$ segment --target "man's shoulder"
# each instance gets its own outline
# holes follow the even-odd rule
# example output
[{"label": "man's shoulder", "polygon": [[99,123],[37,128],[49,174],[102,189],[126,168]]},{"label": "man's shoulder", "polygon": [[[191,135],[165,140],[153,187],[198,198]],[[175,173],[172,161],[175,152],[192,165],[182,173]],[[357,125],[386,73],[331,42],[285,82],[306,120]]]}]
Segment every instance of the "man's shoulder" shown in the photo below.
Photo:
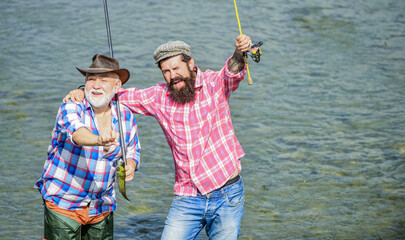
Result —
[{"label": "man's shoulder", "polygon": [[157,83],[156,85],[151,87],[151,88],[156,90],[159,91],[163,91],[167,90],[167,84],[165,83]]},{"label": "man's shoulder", "polygon": [[196,80],[196,87],[202,86],[203,85],[212,87],[217,86],[218,80],[218,78],[221,72],[219,71],[215,71],[210,69],[206,69],[203,71],[198,68],[198,70]]},{"label": "man's shoulder", "polygon": [[[123,104],[120,104],[120,109],[121,117],[124,117],[125,121],[135,121],[133,120],[137,121],[135,119],[135,115],[131,110],[130,108]],[[116,109],[115,107],[113,111],[116,111]],[[117,113],[113,114],[116,116],[115,114]]]},{"label": "man's shoulder", "polygon": [[120,111],[125,113],[126,114],[130,115],[130,116],[134,115],[132,111],[131,112],[130,108],[125,105],[121,104],[120,105]]},{"label": "man's shoulder", "polygon": [[86,110],[86,100],[85,100],[82,102],[72,102],[69,98],[68,102],[64,103],[61,104],[60,108],[63,112],[63,110],[70,111],[70,110],[83,111],[85,108]]}]

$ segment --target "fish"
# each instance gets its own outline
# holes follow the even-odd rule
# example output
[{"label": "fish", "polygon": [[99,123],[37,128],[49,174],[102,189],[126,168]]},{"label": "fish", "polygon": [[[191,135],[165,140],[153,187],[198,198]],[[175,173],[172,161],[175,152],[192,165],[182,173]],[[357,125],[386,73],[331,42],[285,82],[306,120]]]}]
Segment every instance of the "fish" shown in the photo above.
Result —
[{"label": "fish", "polygon": [[119,191],[126,200],[130,201],[126,194],[125,177],[126,179],[125,164],[125,163],[121,158],[118,162],[117,166],[116,175],[116,180],[118,185]]}]

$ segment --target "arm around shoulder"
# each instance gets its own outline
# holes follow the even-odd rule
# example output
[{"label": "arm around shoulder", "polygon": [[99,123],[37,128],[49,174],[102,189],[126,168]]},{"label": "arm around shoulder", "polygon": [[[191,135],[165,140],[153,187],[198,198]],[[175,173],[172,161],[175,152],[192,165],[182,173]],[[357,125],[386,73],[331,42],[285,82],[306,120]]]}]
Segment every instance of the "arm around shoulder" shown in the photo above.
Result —
[{"label": "arm around shoulder", "polygon": [[70,98],[72,102],[83,102],[85,94],[83,89],[77,89],[70,91],[63,99],[63,103],[65,103],[69,101]]}]

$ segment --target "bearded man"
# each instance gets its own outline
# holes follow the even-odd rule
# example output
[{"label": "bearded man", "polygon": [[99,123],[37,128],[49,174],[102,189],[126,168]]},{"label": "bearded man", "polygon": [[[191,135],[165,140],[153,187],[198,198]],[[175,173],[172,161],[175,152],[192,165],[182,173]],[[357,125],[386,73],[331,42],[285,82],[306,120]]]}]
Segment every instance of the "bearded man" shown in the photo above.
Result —
[{"label": "bearded man", "polygon": [[[122,156],[121,147],[119,143],[117,107],[115,102],[111,101],[114,95],[129,78],[129,73],[127,69],[120,69],[118,60],[97,53],[92,59],[92,63],[88,69],[78,69],[85,77],[85,100],[81,103],[74,103],[70,101],[61,105],[56,118],[56,123],[52,133],[52,138],[42,176],[35,185],[42,195],[45,205],[44,216],[45,238],[49,240],[56,239],[104,239],[113,239],[113,212],[116,208],[114,185],[117,163]],[[126,181],[132,181],[140,159],[140,145],[138,139],[136,120],[131,111],[125,106],[120,107],[122,121],[127,160],[126,171]]]},{"label": "bearded man", "polygon": [[[235,135],[231,120],[229,105],[230,94],[237,89],[246,72],[243,54],[251,49],[251,39],[245,35],[239,35],[235,41],[235,52],[226,62],[224,67],[218,72],[208,70],[203,72],[194,64],[189,45],[181,41],[168,42],[158,47],[154,53],[154,58],[160,69],[166,82],[143,90],[135,88],[123,89],[119,91],[120,101],[136,113],[155,117],[162,128],[173,154],[175,169],[175,182],[174,191],[175,195],[164,228],[162,239],[196,239],[204,226],[209,239],[238,239],[244,207],[244,192],[242,179],[239,174],[241,167],[240,159],[244,156],[244,152]],[[80,89],[69,93],[65,98],[81,101],[83,93]]]}]

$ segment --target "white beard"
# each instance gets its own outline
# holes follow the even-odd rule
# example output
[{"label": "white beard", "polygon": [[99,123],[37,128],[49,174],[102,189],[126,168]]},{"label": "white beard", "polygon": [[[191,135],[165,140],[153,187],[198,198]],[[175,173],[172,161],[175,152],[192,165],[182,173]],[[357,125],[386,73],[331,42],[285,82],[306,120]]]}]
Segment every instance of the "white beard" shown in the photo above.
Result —
[{"label": "white beard", "polygon": [[[85,90],[85,96],[87,100],[92,106],[97,108],[105,106],[109,104],[114,95],[114,91],[109,94],[107,96],[103,90],[95,90],[93,89],[89,91],[91,92],[87,92],[87,90]],[[93,91],[95,93],[102,93],[103,95],[96,98],[95,99],[92,95]]]}]

